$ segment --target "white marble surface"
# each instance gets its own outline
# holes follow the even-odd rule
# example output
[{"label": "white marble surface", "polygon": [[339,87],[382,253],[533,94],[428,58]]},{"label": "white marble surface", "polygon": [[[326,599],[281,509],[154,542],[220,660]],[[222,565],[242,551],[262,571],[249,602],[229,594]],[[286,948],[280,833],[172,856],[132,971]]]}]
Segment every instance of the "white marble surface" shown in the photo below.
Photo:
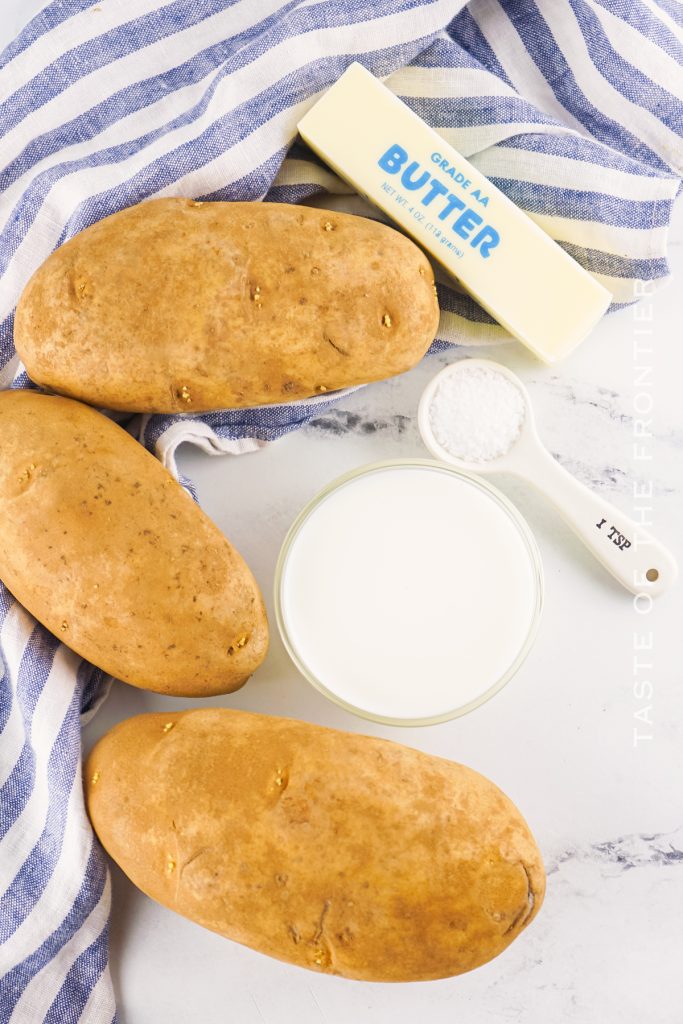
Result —
[{"label": "white marble surface", "polygon": [[[436,983],[393,986],[351,983],[290,968],[212,935],[144,899],[115,869],[112,962],[123,1024],[265,1024],[344,1024],[369,1021],[487,1024],[499,1021],[635,1024],[644,1020],[675,1024],[683,1020],[680,962],[683,945],[683,831],[682,742],[683,586],[660,598],[649,614],[637,614],[631,599],[593,560],[543,500],[512,480],[497,477],[498,485],[519,505],[539,540],[546,572],[546,603],[538,640],[525,666],[501,693],[475,713],[442,726],[404,730],[370,725],[331,705],[297,674],[275,635],[266,663],[240,693],[210,703],[302,718],[328,725],[385,736],[471,765],[496,781],[520,806],[538,838],[550,874],[546,902],[536,921],[503,956],[468,976]],[[653,531],[681,557],[683,497],[683,362],[680,291],[683,284],[683,209],[679,209],[671,255],[676,281],[640,306],[609,317],[577,353],[558,367],[545,369],[517,344],[487,351],[520,373],[531,391],[541,436],[563,464],[630,514],[634,514],[633,486],[653,483]],[[347,469],[378,459],[424,455],[414,419],[421,388],[441,365],[470,351],[454,351],[429,359],[404,377],[361,390],[320,421],[251,456],[211,458],[188,449],[181,452],[181,469],[197,483],[202,504],[246,556],[270,602],[275,556],[295,512],[323,485]],[[86,734],[87,745],[117,720],[139,712],[187,705],[118,685]],[[652,366],[653,430],[647,461],[634,459],[634,421],[639,401],[638,366]],[[634,636],[652,635],[653,648],[634,672]],[[635,339],[652,351],[634,359]],[[651,683],[651,699],[635,688]]]},{"label": "white marble surface", "polygon": [[[497,782],[518,803],[538,838],[548,869],[548,894],[538,919],[501,957],[467,976],[437,983],[398,985],[358,984],[290,968],[211,934],[147,900],[114,868],[111,959],[122,1024],[382,1024],[523,1022],[527,1024],[678,1024],[682,1021],[683,775],[683,585],[660,599],[649,614],[637,614],[631,600],[591,558],[548,506],[513,480],[496,481],[524,513],[539,540],[546,572],[546,603],[538,641],[518,675],[497,697],[473,714],[444,725],[410,730],[372,726],[329,704],[296,673],[275,634],[266,663],[240,693],[212,704],[304,718],[318,723],[385,736],[469,764]],[[683,560],[683,342],[681,292],[683,285],[683,210],[679,208],[671,252],[675,282],[639,307],[608,318],[580,350],[557,368],[544,368],[516,344],[487,351],[520,373],[532,395],[541,435],[563,464],[632,515],[634,482],[654,485],[652,528]],[[425,455],[414,424],[417,399],[428,378],[447,362],[471,351],[454,351],[428,359],[408,376],[361,390],[319,422],[252,456],[213,458],[185,449],[180,468],[196,482],[202,504],[247,558],[270,602],[276,552],[295,513],[321,486],[347,469],[378,459]],[[86,747],[118,720],[137,713],[186,705],[115,683],[110,699],[86,731]],[[646,442],[650,461],[634,458],[634,406],[643,390],[652,390],[654,438]],[[41,5],[34,0],[4,0],[0,45]],[[639,654],[643,665],[634,667],[634,636],[652,636],[652,651]],[[638,366],[652,366],[652,389],[638,387]],[[636,333],[651,352],[634,357]]]}]

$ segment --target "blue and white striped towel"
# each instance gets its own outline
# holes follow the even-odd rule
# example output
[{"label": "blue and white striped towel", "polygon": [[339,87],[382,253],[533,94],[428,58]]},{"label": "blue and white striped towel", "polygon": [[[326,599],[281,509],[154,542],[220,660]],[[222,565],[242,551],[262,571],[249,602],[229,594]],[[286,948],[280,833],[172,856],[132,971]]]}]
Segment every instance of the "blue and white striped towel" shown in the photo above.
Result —
[{"label": "blue and white striped towel", "polygon": [[[640,282],[660,283],[667,278],[666,232],[683,167],[683,8],[677,0],[477,0],[467,6],[460,0],[52,0],[0,57],[0,386],[30,386],[13,352],[12,312],[28,276],[56,246],[101,217],[152,195],[185,195],[210,199],[304,201],[322,192],[341,204],[350,190],[294,141],[296,121],[319,94],[356,58],[387,84],[611,289],[617,307],[633,300]],[[107,962],[108,880],[106,866],[84,815],[80,775],[80,721],[95,708],[105,683],[100,673],[60,645],[0,587],[0,641],[4,673],[0,686],[0,1024],[110,1022],[116,1015]],[[172,468],[177,443],[189,439],[214,452],[240,452],[283,435],[326,408],[333,399],[326,397],[284,406],[192,417],[145,417],[139,422],[140,439]],[[439,343],[495,341],[503,333],[472,300],[442,285]]]}]

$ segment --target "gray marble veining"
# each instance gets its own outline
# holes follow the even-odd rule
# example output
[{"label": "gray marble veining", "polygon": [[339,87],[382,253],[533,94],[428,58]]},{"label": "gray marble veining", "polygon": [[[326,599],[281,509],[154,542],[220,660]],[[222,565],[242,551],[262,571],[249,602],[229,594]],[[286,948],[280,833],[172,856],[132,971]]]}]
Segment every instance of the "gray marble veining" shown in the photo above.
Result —
[{"label": "gray marble veining", "polygon": [[584,861],[606,868],[617,867],[621,872],[645,866],[683,867],[683,825],[672,832],[658,833],[637,833],[570,848],[555,857],[546,864],[546,869],[549,876],[559,872],[566,863],[572,861]]}]

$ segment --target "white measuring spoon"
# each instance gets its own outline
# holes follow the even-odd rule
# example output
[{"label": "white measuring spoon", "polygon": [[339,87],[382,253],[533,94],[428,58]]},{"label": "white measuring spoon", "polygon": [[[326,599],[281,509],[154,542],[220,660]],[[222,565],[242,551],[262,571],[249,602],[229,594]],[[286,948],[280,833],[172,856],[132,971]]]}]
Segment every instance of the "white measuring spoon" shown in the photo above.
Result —
[{"label": "white measuring spoon", "polygon": [[[448,366],[433,378],[421,397],[418,413],[418,425],[423,440],[430,453],[440,460],[472,473],[483,474],[502,472],[513,474],[531,483],[552,502],[568,524],[605,568],[632,594],[647,593],[654,597],[669,589],[677,577],[677,565],[673,555],[646,530],[613,505],[581,483],[559,464],[543,445],[537,434],[528,393],[519,378],[505,366],[486,359],[463,359]],[[476,366],[488,367],[512,381],[520,391],[525,403],[525,417],[519,435],[505,454],[487,461],[467,462],[453,455],[440,445],[434,436],[430,420],[430,408],[437,389],[444,378]]]}]

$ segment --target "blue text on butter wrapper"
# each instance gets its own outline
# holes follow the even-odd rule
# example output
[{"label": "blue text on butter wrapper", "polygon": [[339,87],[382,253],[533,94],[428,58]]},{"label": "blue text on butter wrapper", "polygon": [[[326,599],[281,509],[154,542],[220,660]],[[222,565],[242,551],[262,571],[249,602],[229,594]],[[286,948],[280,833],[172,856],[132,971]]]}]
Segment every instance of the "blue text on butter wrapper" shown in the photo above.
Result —
[{"label": "blue text on butter wrapper", "polygon": [[[445,221],[454,213],[455,219],[451,226],[452,230],[461,238],[469,240],[470,247],[476,250],[482,258],[487,259],[500,241],[500,235],[492,226],[484,224],[484,219],[463,200],[450,191],[448,187],[432,175],[429,169],[422,170],[417,160],[408,163],[409,155],[404,148],[396,144],[391,146],[378,160],[378,166],[388,174],[397,174],[401,172],[401,183],[406,190],[424,192],[420,201],[424,206],[430,206],[436,199],[442,207],[438,215],[438,220]],[[431,160],[440,166],[444,163],[438,153],[434,153]],[[474,228],[479,228],[473,236],[472,233]]]}]

